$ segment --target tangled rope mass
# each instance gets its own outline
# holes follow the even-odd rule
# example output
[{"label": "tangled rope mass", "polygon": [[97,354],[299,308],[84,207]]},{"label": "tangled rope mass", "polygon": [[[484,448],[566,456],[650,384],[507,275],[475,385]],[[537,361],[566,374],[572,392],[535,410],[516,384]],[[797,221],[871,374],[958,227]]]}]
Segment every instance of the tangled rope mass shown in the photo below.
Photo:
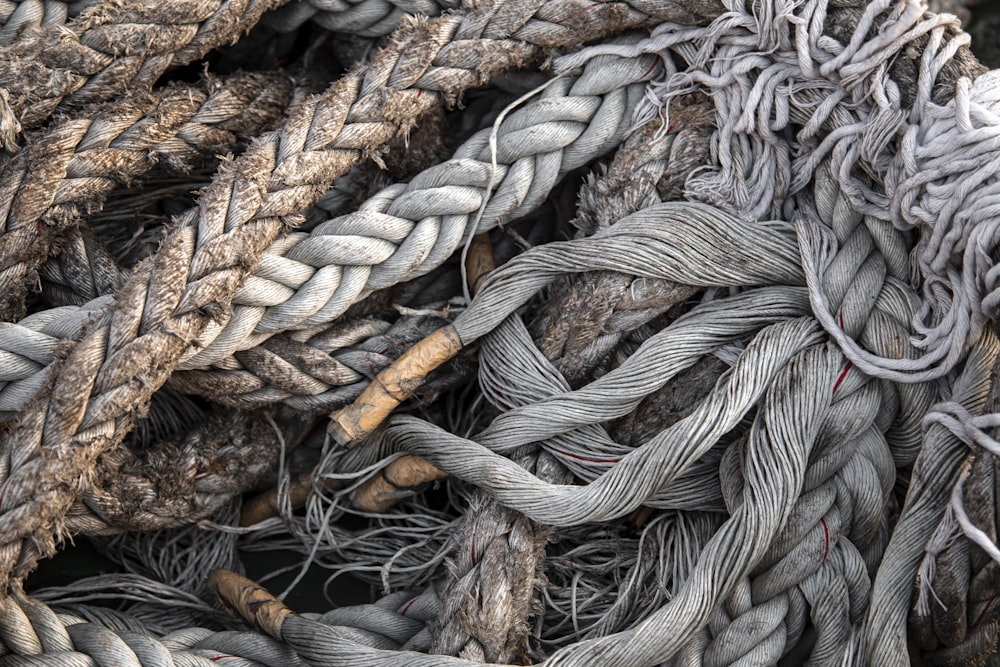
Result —
[{"label": "tangled rope mass", "polygon": [[[153,2],[0,0],[0,529],[0,663],[42,665],[559,665],[984,664],[1000,642],[996,487],[1000,404],[997,299],[1000,75],[979,65],[957,16],[932,12],[918,0],[738,0],[234,1]],[[294,573],[287,595],[322,569],[381,589],[369,602],[303,614],[242,574],[244,556],[273,553]],[[119,570],[46,589],[31,573],[74,535],[91,541]]]}]

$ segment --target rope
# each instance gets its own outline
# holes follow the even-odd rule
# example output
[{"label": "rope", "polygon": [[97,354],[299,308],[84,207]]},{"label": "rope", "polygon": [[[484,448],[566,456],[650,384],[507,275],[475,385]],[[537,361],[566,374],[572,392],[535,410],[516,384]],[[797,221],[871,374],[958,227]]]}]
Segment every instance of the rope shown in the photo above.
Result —
[{"label": "rope", "polygon": [[[116,187],[127,184],[163,161],[175,170],[189,169],[197,157],[213,155],[234,145],[238,136],[251,136],[268,128],[282,114],[291,97],[291,83],[281,75],[239,74],[195,86],[174,84],[152,94],[136,94],[84,111],[74,118],[58,121],[36,138],[0,170],[0,290],[3,294],[0,319],[11,322],[21,314],[29,279],[44,261],[65,230],[78,224],[83,212]],[[76,275],[95,274],[100,270],[90,270]]]},{"label": "rope", "polygon": [[[24,130],[38,127],[58,109],[78,108],[90,103],[112,99],[126,91],[136,93],[147,92],[168,67],[191,63],[251,28],[265,11],[281,4],[281,0],[234,2],[215,0],[201,0],[197,2],[165,5],[157,2],[99,5],[65,28],[54,26],[31,34],[25,33],[13,44],[0,48],[0,59],[6,64],[0,75],[0,85],[9,95],[9,111]],[[2,139],[9,149],[14,143],[9,136]]]},{"label": "rope", "polygon": [[[341,388],[372,377],[399,354],[383,354],[381,365],[329,354],[360,339],[332,346],[327,340],[343,338],[345,326],[337,324],[330,334],[322,334],[352,305],[375,291],[422,276],[452,256],[466,234],[490,229],[536,209],[563,175],[600,156],[620,141],[642,92],[642,82],[656,71],[654,58],[624,59],[613,57],[594,61],[579,75],[554,82],[538,99],[511,114],[497,129],[497,170],[490,163],[489,129],[480,131],[457,149],[452,159],[423,171],[409,183],[389,186],[366,201],[358,211],[326,221],[307,233],[294,233],[276,242],[266,251],[260,266],[233,298],[236,307],[202,332],[187,358],[183,358],[170,382],[179,389],[244,407],[281,401],[300,408],[315,409],[352,400],[359,390]],[[106,253],[87,251],[91,246],[81,240],[60,262],[60,270],[71,277],[109,274]],[[399,339],[392,347],[401,351],[429,332],[421,321],[412,326],[399,325],[391,335]],[[38,337],[28,332],[21,342],[11,332],[3,349],[26,366],[25,347]],[[0,394],[24,395],[18,383],[36,386],[35,376],[10,373]],[[306,341],[282,335],[262,343],[277,332],[297,330],[309,331]],[[550,139],[537,141],[543,131]],[[472,218],[482,208],[477,223]]]},{"label": "rope", "polygon": [[[983,664],[995,650],[998,632],[997,616],[992,604],[998,590],[992,583],[998,565],[987,552],[969,540],[959,539],[961,529],[950,507],[926,546],[918,577],[918,594],[911,607],[909,623],[914,639],[929,658],[942,665]],[[993,518],[996,512],[994,458],[986,456],[970,456],[962,466],[964,471],[955,488],[964,486],[965,505],[974,524],[994,533]],[[989,542],[997,543],[994,536]]]},{"label": "rope", "polygon": [[[544,609],[538,596],[544,588],[544,544],[554,539],[552,526],[536,523],[503,506],[479,490],[470,498],[468,510],[455,532],[453,579],[445,592],[442,622],[436,629],[432,651],[481,661],[524,664],[529,655],[528,638],[530,623]],[[501,411],[529,404],[570,389],[560,374],[570,380],[588,371],[564,362],[558,369],[550,364],[552,351],[541,356],[529,339],[523,322],[517,317],[508,320],[493,334],[485,337],[480,352],[480,374],[486,398]],[[674,139],[657,144],[664,148],[649,152],[648,133],[631,136],[617,153],[603,180],[592,181],[582,195],[579,215],[594,215],[610,222],[616,214],[652,196],[648,193],[670,165],[674,171],[683,173],[680,154],[670,154]],[[568,483],[573,477],[552,455],[530,446],[514,453],[511,459],[546,483]],[[596,338],[590,315],[599,299],[587,299],[589,309],[567,307],[567,299],[553,298],[542,318],[565,318],[583,331],[578,338],[589,341]],[[599,191],[605,196],[588,201],[588,192]],[[687,296],[692,290],[678,290],[671,296]],[[620,274],[606,274],[618,282]],[[563,443],[563,449],[572,449],[572,443]],[[637,171],[636,161],[646,167]],[[551,344],[551,332],[544,340]],[[583,281],[572,283],[575,290]]]},{"label": "rope", "polygon": [[[192,627],[158,636],[129,616],[99,607],[68,606],[74,613],[59,612],[20,593],[4,600],[0,606],[1,642],[6,662],[11,664],[60,665],[116,664],[137,667],[196,665],[205,667],[221,664],[249,667],[262,664],[301,666],[309,664],[282,643],[252,632],[221,631]],[[403,594],[386,597],[375,604],[341,608],[323,615],[306,615],[309,621],[357,642],[384,650],[405,646],[420,647],[424,622],[434,611],[433,601],[424,596]],[[159,593],[174,593],[160,584],[155,590]],[[125,580],[130,586],[141,582]]]},{"label": "rope", "polygon": [[[984,72],[967,49],[968,36],[958,30],[954,16],[926,14],[917,2],[890,13],[890,2],[869,3],[860,14],[841,10],[821,19],[826,6],[817,1],[806,4],[790,24],[791,14],[774,17],[765,30],[747,13],[712,31],[667,26],[638,49],[600,45],[566,58],[560,66],[577,66],[590,55],[612,53],[621,55],[672,50],[689,56],[695,65],[663,83],[659,104],[696,86],[711,90],[721,128],[712,152],[720,157],[720,169],[705,172],[688,183],[689,194],[751,218],[787,213],[788,196],[802,189],[824,157],[831,155],[839,181],[855,207],[866,214],[888,217],[902,230],[925,226],[928,235],[920,251],[920,269],[926,277],[924,303],[914,324],[923,354],[917,359],[893,360],[870,355],[840,331],[833,315],[825,315],[822,292],[812,290],[824,327],[858,368],[872,375],[901,382],[919,382],[948,373],[976,340],[992,302],[987,267],[976,263],[973,250],[963,259],[964,269],[946,269],[948,260],[977,245],[960,197],[940,197],[930,183],[940,177],[963,181],[976,198],[984,176],[973,164],[990,164],[991,143],[975,141],[973,162],[953,161],[954,152],[974,127],[985,134],[994,132],[996,76],[982,75],[971,85],[968,79]],[[818,238],[809,237],[810,273],[817,276],[830,251]],[[803,149],[798,157],[778,134],[794,120],[801,128],[794,143]],[[884,176],[885,193],[878,192],[852,174],[854,169]],[[760,46],[776,50],[770,58],[755,63],[753,55]],[[749,72],[731,70],[725,63],[747,57]],[[837,48],[821,42],[821,28],[840,38]],[[880,24],[880,39],[866,42],[869,29]],[[905,57],[888,59],[909,44],[916,48]],[[976,234],[991,234],[984,224]]]},{"label": "rope", "polygon": [[[572,385],[579,384],[629,333],[696,292],[692,287],[647,280],[636,281],[617,272],[582,275],[578,281],[557,284],[548,306],[541,312],[540,348]],[[691,172],[707,158],[711,118],[704,103],[693,101],[671,116],[677,133],[665,132],[652,123],[628,138],[601,179],[592,179],[581,192],[579,212],[575,223],[590,233],[605,228],[636,211],[664,200],[675,199]]]},{"label": "rope", "polygon": [[19,33],[29,28],[47,27],[66,23],[70,17],[75,17],[85,9],[95,4],[94,0],[79,0],[72,2],[64,2],[60,0],[3,0],[0,4],[0,45],[9,45],[15,41]]},{"label": "rope", "polygon": [[437,16],[442,10],[459,8],[460,4],[451,0],[300,0],[285,5],[266,15],[264,22],[279,32],[285,33],[297,30],[306,22],[311,20],[327,30],[338,33],[348,33],[364,37],[380,37],[391,33],[400,23],[404,16],[411,15]]},{"label": "rope", "polygon": [[[8,508],[0,531],[5,553],[3,570],[23,577],[39,554],[51,553],[64,512],[78,483],[58,481],[85,479],[97,456],[115,448],[127,432],[135,412],[146,405],[152,392],[163,384],[213,314],[223,312],[249,270],[286,224],[296,224],[295,213],[311,203],[364,152],[375,149],[427,107],[533,55],[538,50],[519,36],[551,46],[595,38],[612,27],[607,17],[614,15],[614,29],[647,22],[650,16],[619,4],[602,4],[581,17],[563,13],[574,4],[541,7],[539,17],[507,3],[502,8],[521,17],[510,39],[479,39],[475,35],[509,31],[486,9],[413,25],[396,35],[398,41],[375,57],[363,70],[342,79],[328,91],[293,108],[280,131],[262,137],[216,179],[201,197],[199,208],[182,217],[155,257],[135,272],[117,296],[113,309],[97,321],[66,357],[51,365],[34,406],[22,414],[19,428],[4,441],[5,456],[23,464],[9,468],[4,503]],[[481,59],[473,69],[460,69],[449,53],[460,47],[489,49],[496,57]],[[14,556],[27,535],[25,557]]]}]

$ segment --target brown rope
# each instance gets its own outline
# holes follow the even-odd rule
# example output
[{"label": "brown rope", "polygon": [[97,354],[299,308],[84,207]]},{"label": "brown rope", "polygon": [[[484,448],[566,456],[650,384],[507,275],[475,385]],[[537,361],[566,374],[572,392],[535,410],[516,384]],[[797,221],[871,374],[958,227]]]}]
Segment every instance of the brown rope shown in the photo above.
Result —
[{"label": "brown rope", "polygon": [[33,276],[63,232],[80,221],[83,213],[115,188],[128,184],[162,161],[175,171],[190,168],[198,157],[214,155],[235,145],[238,136],[254,135],[269,128],[282,115],[291,98],[292,86],[288,78],[277,74],[240,74],[218,79],[209,79],[198,85],[173,84],[155,93],[140,93],[82,111],[78,116],[58,121],[38,136],[0,171],[0,301],[0,320],[13,321],[24,314],[24,300]]},{"label": "brown rope", "polygon": [[0,71],[0,87],[10,92],[10,112],[25,130],[38,127],[61,106],[78,108],[88,103],[113,99],[126,91],[137,93],[150,90],[153,84],[167,68],[194,62],[213,49],[231,42],[254,25],[264,12],[283,4],[283,0],[193,0],[182,2],[165,2],[147,0],[138,2],[104,2],[68,25],[36,29],[23,35],[12,46],[0,48],[0,61],[6,65]]},{"label": "brown rope", "polygon": [[51,366],[49,376],[15,432],[4,441],[3,459],[8,462],[0,530],[0,585],[29,573],[38,557],[52,552],[77,488],[91,484],[96,458],[118,446],[155,389],[164,384],[181,356],[211,317],[229,307],[233,294],[262,253],[286,225],[297,224],[296,214],[314,202],[337,176],[413,122],[423,111],[539,54],[542,47],[572,45],[616,31],[688,15],[689,8],[667,3],[648,3],[652,16],[620,1],[597,4],[573,0],[533,3],[508,2],[430,21],[413,21],[396,33],[392,44],[373,58],[367,67],[338,81],[328,91],[293,108],[281,130],[258,139],[243,156],[224,168],[201,198],[199,208],[182,217],[155,257],[141,265],[119,294],[113,309],[98,321],[66,356]]},{"label": "brown rope", "polygon": [[67,514],[66,529],[74,534],[103,535],[126,531],[142,532],[184,526],[213,515],[235,498],[258,485],[276,469],[283,439],[286,447],[291,447],[303,429],[291,421],[280,426],[264,413],[220,410],[203,424],[177,440],[156,443],[139,453],[120,447],[99,459],[94,484],[86,489]]},{"label": "brown rope", "polygon": [[[621,273],[601,272],[576,276],[572,283],[562,282],[557,285],[549,305],[542,311],[540,323],[540,348],[572,385],[583,382],[612,350],[616,348],[624,335],[695,293],[697,289],[660,280],[637,280]],[[696,168],[708,163],[710,135],[714,117],[708,101],[701,95],[678,98],[670,108],[671,132],[664,133],[659,124],[650,124],[630,137],[618,152],[605,175],[590,180],[581,192],[578,225],[592,232],[608,226],[646,206],[670,199],[680,199],[687,176]]]}]

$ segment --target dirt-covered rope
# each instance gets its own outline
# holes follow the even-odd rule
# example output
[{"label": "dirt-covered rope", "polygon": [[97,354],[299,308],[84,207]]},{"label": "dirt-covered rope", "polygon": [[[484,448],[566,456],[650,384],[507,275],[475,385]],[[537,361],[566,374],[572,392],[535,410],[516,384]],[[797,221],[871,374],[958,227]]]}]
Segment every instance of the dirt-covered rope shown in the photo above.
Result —
[{"label": "dirt-covered rope", "polygon": [[80,107],[85,104],[113,99],[126,91],[140,93],[150,90],[160,75],[170,67],[193,62],[213,49],[230,42],[255,25],[264,12],[282,4],[282,0],[200,0],[187,3],[134,2],[101,4],[64,28],[57,26],[24,33],[12,45],[0,47],[0,59],[5,65],[0,72],[0,86],[9,105],[0,124],[9,128],[6,136],[0,136],[0,145],[10,148],[17,142],[15,124],[25,131],[38,127],[59,108]]},{"label": "dirt-covered rope", "polygon": [[193,165],[196,158],[213,156],[234,146],[238,137],[254,136],[269,129],[282,116],[291,98],[292,82],[279,74],[239,74],[208,80],[199,85],[174,84],[150,94],[139,93],[87,109],[72,118],[57,120],[0,169],[0,320],[11,321],[23,314],[23,301],[29,285],[28,277],[36,272],[66,229],[77,224],[86,211],[115,188],[132,182],[160,162],[166,162],[171,169],[182,170]]},{"label": "dirt-covered rope", "polygon": [[[616,271],[602,274],[585,274],[570,283],[560,283],[555,286],[549,305],[542,310],[539,323],[541,348],[572,385],[580,382],[619,344],[625,335],[694,293],[693,287],[646,280],[636,281]],[[601,178],[592,180],[581,192],[576,224],[590,233],[607,227],[637,210],[662,201],[679,198],[688,177],[693,170],[707,164],[712,117],[704,100],[693,99],[674,104],[670,128],[650,124],[629,137]]]}]

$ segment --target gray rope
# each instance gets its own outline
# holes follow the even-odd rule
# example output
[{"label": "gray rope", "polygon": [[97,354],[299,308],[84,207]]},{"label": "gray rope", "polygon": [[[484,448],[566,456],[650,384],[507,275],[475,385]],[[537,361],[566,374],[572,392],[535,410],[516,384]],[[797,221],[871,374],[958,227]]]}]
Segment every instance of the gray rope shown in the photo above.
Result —
[{"label": "gray rope", "polygon": [[298,29],[307,21],[311,20],[327,30],[339,33],[349,33],[363,37],[381,37],[393,31],[406,15],[436,16],[444,9],[455,9],[461,4],[452,0],[301,0],[281,7],[265,15],[262,21],[279,32],[291,32]]},{"label": "gray rope", "polygon": [[[0,665],[20,666],[112,664],[133,667],[211,666],[217,664],[251,667],[262,665],[303,666],[309,664],[288,647],[273,639],[257,633],[190,627],[157,637],[129,614],[79,603],[61,604],[57,596],[65,596],[67,590],[49,592],[46,596],[53,607],[19,594],[0,602]],[[425,619],[436,610],[432,596],[401,593],[385,598],[374,604],[342,608],[322,615],[316,614],[304,616],[311,622],[350,640],[384,650],[423,645]],[[110,581],[98,579],[89,583],[112,583],[149,590],[142,596],[159,595],[179,600],[204,614],[210,610],[167,586],[139,578],[118,577]],[[78,600],[89,597],[77,593],[71,597]]]},{"label": "gray rope", "polygon": [[97,0],[78,0],[71,2],[65,2],[61,0],[0,0],[0,45],[10,45],[21,31],[31,27],[44,27],[64,24],[90,6],[96,4]]},{"label": "gray rope", "polygon": [[[173,386],[217,397],[231,397],[232,402],[246,406],[303,397],[290,402],[297,407],[313,408],[353,399],[359,390],[355,385],[383,367],[366,363],[351,371],[335,360],[314,373],[306,364],[297,364],[282,377],[267,371],[267,362],[253,358],[265,354],[258,345],[272,335],[288,330],[319,331],[372,291],[414,279],[434,269],[456,251],[466,234],[482,232],[537,208],[560,177],[618,145],[641,95],[642,83],[656,70],[654,58],[623,59],[609,56],[589,64],[582,74],[554,81],[537,99],[511,114],[497,129],[496,169],[492,166],[491,130],[482,130],[459,148],[452,160],[423,171],[409,183],[389,187],[372,197],[357,212],[329,220],[308,233],[293,233],[277,241],[235,297],[235,309],[207,327],[178,367],[180,371],[221,367],[207,383],[204,373],[174,375]],[[40,379],[41,368],[26,374],[29,361],[19,348],[18,337],[38,340],[22,325],[11,329],[3,349],[20,363],[1,379],[0,409],[18,411]],[[321,339],[310,345],[326,355]],[[413,342],[412,333],[401,342]],[[295,343],[274,343],[285,348]]]},{"label": "gray rope", "polygon": [[[811,290],[818,318],[857,368],[871,375],[901,382],[920,382],[948,374],[976,340],[996,301],[989,251],[996,236],[993,218],[980,213],[994,186],[980,166],[1000,163],[995,156],[996,105],[1000,103],[1000,76],[985,73],[972,82],[960,75],[979,75],[983,70],[974,62],[957,75],[968,40],[953,16],[928,14],[919,2],[886,0],[870,3],[859,13],[825,18],[826,4],[815,0],[789,12],[777,12],[762,21],[748,12],[737,12],[705,30],[664,23],[649,41],[635,49],[600,45],[562,59],[561,67],[577,66],[595,54],[675,51],[693,65],[661,83],[657,105],[667,105],[672,98],[698,88],[711,91],[720,125],[712,146],[718,167],[688,181],[688,195],[752,218],[788,214],[792,195],[805,187],[820,163],[830,155],[837,179],[855,209],[891,221],[899,228],[926,231],[917,259],[925,279],[922,308],[917,310],[913,325],[922,353],[918,358],[895,359],[869,354],[840,330],[819,289]],[[807,237],[807,269],[816,282],[831,254],[818,235]],[[860,172],[885,175],[882,192],[853,174]],[[843,32],[843,41],[824,41],[825,22]],[[778,133],[793,126],[799,128],[792,143]],[[903,59],[908,44],[920,46]],[[742,58],[747,70],[730,67]],[[968,159],[954,159],[959,149]],[[877,26],[878,38],[867,37]],[[762,50],[770,56],[756,60]]]}]

